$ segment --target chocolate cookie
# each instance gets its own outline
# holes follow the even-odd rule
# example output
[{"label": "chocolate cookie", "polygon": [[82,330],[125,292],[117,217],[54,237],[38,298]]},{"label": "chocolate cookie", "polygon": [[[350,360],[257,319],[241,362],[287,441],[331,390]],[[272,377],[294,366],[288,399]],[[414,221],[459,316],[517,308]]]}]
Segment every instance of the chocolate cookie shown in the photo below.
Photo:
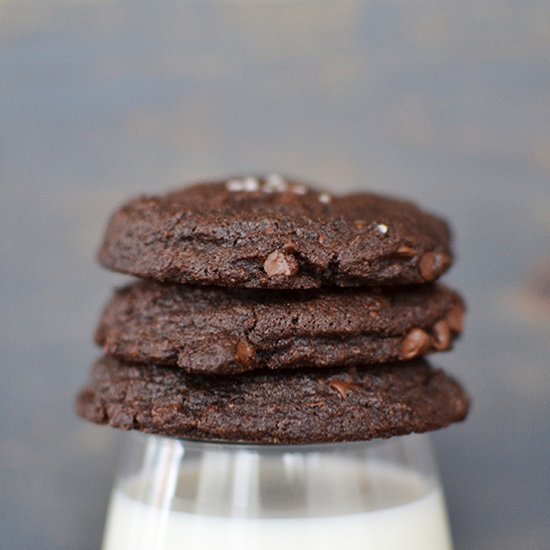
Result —
[{"label": "chocolate cookie", "polygon": [[399,285],[434,281],[451,266],[450,233],[445,221],[421,210],[409,202],[367,193],[335,196],[272,175],[264,178],[249,177],[216,183],[194,185],[162,196],[142,196],[130,201],[115,212],[110,221],[99,255],[100,262],[110,269],[160,281],[252,288],[313,288],[325,285],[352,286],[375,285]]},{"label": "chocolate cookie", "polygon": [[455,336],[461,332],[464,305],[457,293],[441,285],[424,285],[416,288],[382,289],[329,289],[301,291],[249,290],[169,285],[146,281],[133,284],[117,291],[105,310],[96,333],[96,339],[107,353],[128,362],[176,365],[191,373],[236,373],[261,368],[276,369],[300,367],[323,367],[380,363],[401,359],[412,359],[432,351],[449,349]]},{"label": "chocolate cookie", "polygon": [[301,444],[340,441],[366,440],[438,429],[465,418],[468,410],[468,398],[458,383],[442,372],[419,360],[406,366],[395,364],[382,366],[328,370],[295,370],[283,373],[257,373],[226,377],[213,377],[186,374],[180,368],[127,365],[105,357],[94,365],[89,385],[77,397],[77,411],[83,417],[95,423],[190,439],[275,444]]}]

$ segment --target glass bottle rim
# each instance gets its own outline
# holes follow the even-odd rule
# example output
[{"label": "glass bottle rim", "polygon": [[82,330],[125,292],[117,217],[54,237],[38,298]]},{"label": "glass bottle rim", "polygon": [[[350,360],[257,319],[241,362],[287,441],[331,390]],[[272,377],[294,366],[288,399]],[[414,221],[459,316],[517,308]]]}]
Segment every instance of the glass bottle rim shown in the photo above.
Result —
[{"label": "glass bottle rim", "polygon": [[257,452],[265,454],[291,453],[295,452],[306,453],[313,452],[318,453],[340,451],[358,451],[362,449],[379,449],[385,446],[399,442],[403,442],[405,437],[409,443],[412,439],[425,442],[428,440],[428,434],[422,433],[414,433],[386,438],[377,438],[369,440],[314,443],[292,444],[267,444],[220,440],[197,440],[158,434],[152,434],[133,430],[128,435],[135,441],[153,437],[179,443],[187,449],[192,450],[214,452],[231,452],[242,451]]}]

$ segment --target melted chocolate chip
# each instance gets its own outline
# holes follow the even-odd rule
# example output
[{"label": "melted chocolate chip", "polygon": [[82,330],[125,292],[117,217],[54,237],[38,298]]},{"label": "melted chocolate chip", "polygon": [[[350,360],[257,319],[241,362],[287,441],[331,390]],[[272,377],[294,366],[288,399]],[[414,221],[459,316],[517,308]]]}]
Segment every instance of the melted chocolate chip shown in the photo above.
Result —
[{"label": "melted chocolate chip", "polygon": [[414,328],[408,333],[403,342],[402,349],[402,358],[408,360],[425,354],[429,351],[431,342],[428,334],[423,330],[419,328]]},{"label": "melted chocolate chip", "polygon": [[464,320],[465,312],[463,307],[459,305],[455,305],[448,314],[446,318],[450,328],[453,332],[459,334],[463,332],[464,328]]},{"label": "melted chocolate chip", "polygon": [[435,350],[442,351],[448,349],[450,346],[452,338],[450,326],[446,320],[441,320],[434,325],[433,330],[432,345]]},{"label": "melted chocolate chip", "polygon": [[254,347],[244,340],[239,340],[236,346],[235,357],[236,362],[241,365],[247,367],[254,367],[256,360],[256,352]]},{"label": "melted chocolate chip", "polygon": [[446,269],[450,262],[449,257],[444,254],[440,253],[426,252],[422,257],[419,264],[420,272],[424,280],[429,282],[435,280]]},{"label": "melted chocolate chip", "polygon": [[340,380],[333,380],[329,381],[328,385],[336,391],[337,391],[342,399],[345,400],[347,399],[348,395],[353,389],[358,387],[357,384]]},{"label": "melted chocolate chip", "polygon": [[413,247],[406,245],[401,245],[397,250],[397,255],[401,257],[408,258],[414,257],[416,253],[415,249]]}]

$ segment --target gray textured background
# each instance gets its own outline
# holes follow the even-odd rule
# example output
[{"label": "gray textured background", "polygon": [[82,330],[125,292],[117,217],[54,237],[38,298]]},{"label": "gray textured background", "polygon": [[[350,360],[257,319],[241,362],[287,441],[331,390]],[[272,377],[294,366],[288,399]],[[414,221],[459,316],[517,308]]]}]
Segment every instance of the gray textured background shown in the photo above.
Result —
[{"label": "gray textured background", "polygon": [[72,399],[96,354],[90,338],[100,307],[120,277],[98,270],[93,256],[109,210],[129,194],[163,189],[190,179],[241,171],[273,169],[317,180],[330,189],[366,188],[408,195],[454,220],[460,260],[448,279],[466,292],[471,311],[465,340],[440,363],[463,379],[473,394],[474,408],[468,423],[435,435],[458,550],[546,549],[550,538],[550,372],[550,3],[543,1],[311,1],[55,2],[0,1],[0,357],[3,366],[0,393],[0,528],[6,549],[98,549],[119,434],[79,422],[72,413]]}]

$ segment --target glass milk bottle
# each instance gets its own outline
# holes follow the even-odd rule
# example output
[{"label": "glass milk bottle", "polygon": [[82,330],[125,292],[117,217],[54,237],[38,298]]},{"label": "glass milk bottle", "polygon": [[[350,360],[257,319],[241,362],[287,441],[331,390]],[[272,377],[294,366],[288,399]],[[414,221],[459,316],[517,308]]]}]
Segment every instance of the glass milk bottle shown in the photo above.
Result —
[{"label": "glass milk bottle", "polygon": [[134,433],[127,435],[120,469],[114,485],[104,537],[103,550],[289,550],[448,550],[452,548],[443,495],[434,465],[427,436],[412,435],[368,442],[313,445],[272,446],[197,442]]}]

